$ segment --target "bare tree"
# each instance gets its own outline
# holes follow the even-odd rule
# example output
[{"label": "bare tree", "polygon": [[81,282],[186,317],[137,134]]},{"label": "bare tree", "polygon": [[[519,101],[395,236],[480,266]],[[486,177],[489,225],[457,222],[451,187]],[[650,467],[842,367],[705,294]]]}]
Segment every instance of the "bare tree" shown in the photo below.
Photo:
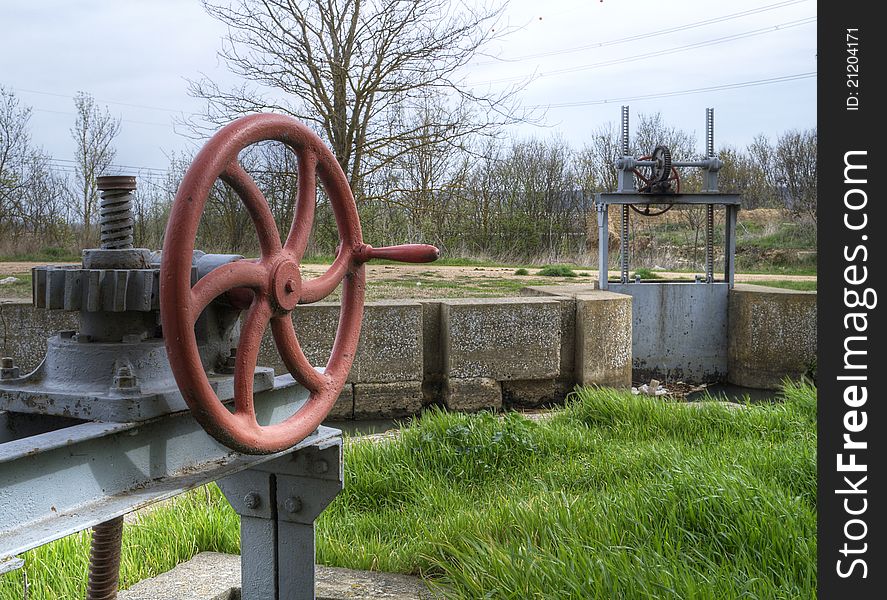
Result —
[{"label": "bare tree", "polygon": [[12,227],[20,222],[21,216],[18,201],[22,191],[27,185],[26,168],[30,152],[30,139],[28,127],[30,116],[30,108],[22,107],[19,101],[12,92],[0,86],[0,233],[7,235]]},{"label": "bare tree", "polygon": [[576,156],[576,175],[585,194],[616,191],[617,186],[617,174],[615,166],[615,160],[621,153],[619,128],[611,121],[597,128],[592,134],[591,139]]},{"label": "bare tree", "polygon": [[436,113],[434,126],[452,140],[486,131],[527,116],[518,113],[513,103],[517,87],[511,87],[500,93],[476,92],[465,85],[463,68],[488,41],[504,32],[494,26],[504,7],[473,7],[447,0],[236,0],[230,2],[203,0],[207,12],[228,26],[229,32],[220,54],[231,70],[248,82],[236,89],[223,89],[207,78],[191,82],[191,94],[207,101],[205,118],[216,125],[247,112],[268,111],[287,113],[309,123],[327,139],[355,194],[361,197],[364,180],[375,170],[386,166],[402,153],[424,143],[427,125],[398,117],[422,106],[430,92],[446,95],[449,107]]},{"label": "bare tree", "polygon": [[81,247],[88,247],[94,243],[93,223],[96,217],[98,201],[98,190],[96,184],[96,177],[101,175],[113,161],[116,151],[113,146],[113,141],[120,131],[120,119],[112,117],[107,108],[103,110],[96,104],[92,96],[84,92],[78,92],[74,99],[76,117],[74,126],[70,131],[75,144],[75,177],[77,185],[76,196],[79,215],[82,220]]},{"label": "bare tree", "polygon": [[810,219],[814,224],[817,219],[817,135],[816,128],[802,131],[792,130],[784,133],[778,139],[776,147],[777,181],[786,192],[789,211],[797,217]]},{"label": "bare tree", "polygon": [[801,131],[795,130],[787,131],[778,137],[774,146],[764,134],[756,136],[749,150],[753,161],[763,174],[771,194],[794,216],[816,222],[817,208],[817,169],[816,165],[817,145],[817,132],[815,128]]},{"label": "bare tree", "polygon": [[4,249],[14,253],[62,243],[66,229],[63,179],[52,171],[48,157],[41,148],[32,147],[29,129],[30,108],[22,106],[13,93],[0,86],[0,235]]}]

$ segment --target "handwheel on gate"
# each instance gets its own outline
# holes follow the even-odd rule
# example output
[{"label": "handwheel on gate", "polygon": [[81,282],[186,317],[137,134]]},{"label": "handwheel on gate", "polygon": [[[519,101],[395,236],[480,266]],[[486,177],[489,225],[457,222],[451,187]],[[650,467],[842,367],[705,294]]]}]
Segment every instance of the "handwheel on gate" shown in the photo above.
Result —
[{"label": "handwheel on gate", "polygon": [[[175,379],[191,412],[208,433],[230,448],[252,454],[273,453],[293,446],[313,432],[325,417],[341,391],[355,356],[363,310],[365,278],[363,263],[375,257],[411,262],[431,262],[440,255],[436,247],[419,244],[380,248],[364,244],[354,199],[342,170],[331,152],[309,128],[291,117],[271,114],[256,114],[237,119],[217,132],[203,147],[187,171],[175,197],[166,230],[161,261],[160,309],[166,347]],[[219,177],[238,193],[256,227],[262,256],[257,260],[238,260],[214,269],[191,287],[191,262],[199,221],[212,186]],[[234,372],[234,412],[229,411],[218,399],[201,364],[194,326],[203,309],[218,296],[237,288],[250,288],[255,295],[243,321]],[[298,156],[298,195],[294,220],[285,243],[281,243],[267,200],[237,160],[240,150],[267,139],[282,142]],[[257,423],[253,399],[253,379],[260,342],[269,320],[277,349],[291,375],[311,393],[308,400],[296,413],[279,423],[262,426]],[[335,341],[326,368],[321,374],[311,366],[300,347],[289,313],[300,303],[317,302],[328,295],[343,282],[342,305]],[[330,199],[342,244],[328,272],[313,280],[302,281],[298,265],[306,249],[314,215],[318,177]]]},{"label": "handwheel on gate", "polygon": [[[680,194],[681,188],[681,183],[678,171],[671,163],[671,157],[669,149],[665,146],[657,146],[652,154],[640,157],[641,161],[655,161],[656,166],[650,168],[649,175],[644,174],[637,168],[633,169],[633,173],[639,179],[638,192],[642,193],[673,194]],[[634,211],[645,216],[657,216],[663,214],[672,208],[673,203],[668,203],[657,209],[651,208],[651,204],[643,204],[643,209],[635,205],[629,205]]]}]

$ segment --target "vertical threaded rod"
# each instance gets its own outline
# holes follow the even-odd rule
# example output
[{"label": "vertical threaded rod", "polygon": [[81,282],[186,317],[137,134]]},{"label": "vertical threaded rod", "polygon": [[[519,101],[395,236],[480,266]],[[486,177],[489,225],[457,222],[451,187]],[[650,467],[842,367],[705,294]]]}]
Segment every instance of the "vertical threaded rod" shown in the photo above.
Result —
[{"label": "vertical threaded rod", "polygon": [[629,221],[630,209],[629,205],[622,205],[621,237],[620,244],[621,249],[620,258],[620,271],[621,269],[620,279],[621,283],[628,283],[629,259]]},{"label": "vertical threaded rod", "polygon": [[714,270],[714,205],[708,203],[706,206],[706,262],[705,266],[706,276],[706,281],[709,283],[713,282],[714,278],[713,274]]},{"label": "vertical threaded rod", "polygon": [[121,553],[123,526],[123,517],[121,516],[95,526],[91,543],[88,579],[86,600],[113,600],[117,598]]},{"label": "vertical threaded rod", "polygon": [[706,142],[707,158],[715,157],[714,140],[714,108],[706,108]]},{"label": "vertical threaded rod", "polygon": [[629,156],[630,151],[629,144],[629,107],[626,105],[621,107],[621,134],[622,156]]},{"label": "vertical threaded rod", "polygon": [[132,176],[105,176],[95,179],[101,194],[100,213],[101,249],[133,249],[133,238],[134,222],[132,208],[132,193],[136,187],[136,178]]}]

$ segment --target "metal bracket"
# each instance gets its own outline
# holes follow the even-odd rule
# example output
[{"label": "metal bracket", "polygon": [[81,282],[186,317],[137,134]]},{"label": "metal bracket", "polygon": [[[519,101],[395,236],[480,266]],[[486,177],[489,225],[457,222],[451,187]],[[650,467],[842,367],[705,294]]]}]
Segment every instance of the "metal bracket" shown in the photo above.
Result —
[{"label": "metal bracket", "polygon": [[314,445],[219,480],[218,484],[236,512],[241,516],[241,543],[242,587],[241,596],[242,600],[314,600],[315,596],[315,520],[343,488],[342,440],[338,437],[323,444]]},{"label": "metal bracket", "polygon": [[[0,560],[178,494],[197,486],[277,458],[277,455],[247,456],[231,451],[208,436],[186,410],[139,423],[115,423],[85,422],[63,418],[0,412]],[[261,423],[277,422],[301,408],[307,400],[308,392],[287,375],[276,378],[275,388],[256,396],[257,415]],[[325,447],[341,438],[339,430],[321,427],[295,447]]]}]

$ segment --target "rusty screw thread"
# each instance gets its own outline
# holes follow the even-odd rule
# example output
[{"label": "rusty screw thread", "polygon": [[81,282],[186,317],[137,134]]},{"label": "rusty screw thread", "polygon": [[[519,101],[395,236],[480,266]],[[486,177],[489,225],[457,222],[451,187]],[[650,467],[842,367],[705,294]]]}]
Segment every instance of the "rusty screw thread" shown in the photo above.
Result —
[{"label": "rusty screw thread", "polygon": [[122,541],[123,525],[123,517],[121,516],[95,526],[91,543],[89,568],[86,600],[113,600],[117,598]]},{"label": "rusty screw thread", "polygon": [[101,249],[133,249],[133,240],[134,222],[132,208],[132,193],[135,189],[135,177],[127,176],[105,176],[97,178],[96,182],[101,194],[100,213]]}]

